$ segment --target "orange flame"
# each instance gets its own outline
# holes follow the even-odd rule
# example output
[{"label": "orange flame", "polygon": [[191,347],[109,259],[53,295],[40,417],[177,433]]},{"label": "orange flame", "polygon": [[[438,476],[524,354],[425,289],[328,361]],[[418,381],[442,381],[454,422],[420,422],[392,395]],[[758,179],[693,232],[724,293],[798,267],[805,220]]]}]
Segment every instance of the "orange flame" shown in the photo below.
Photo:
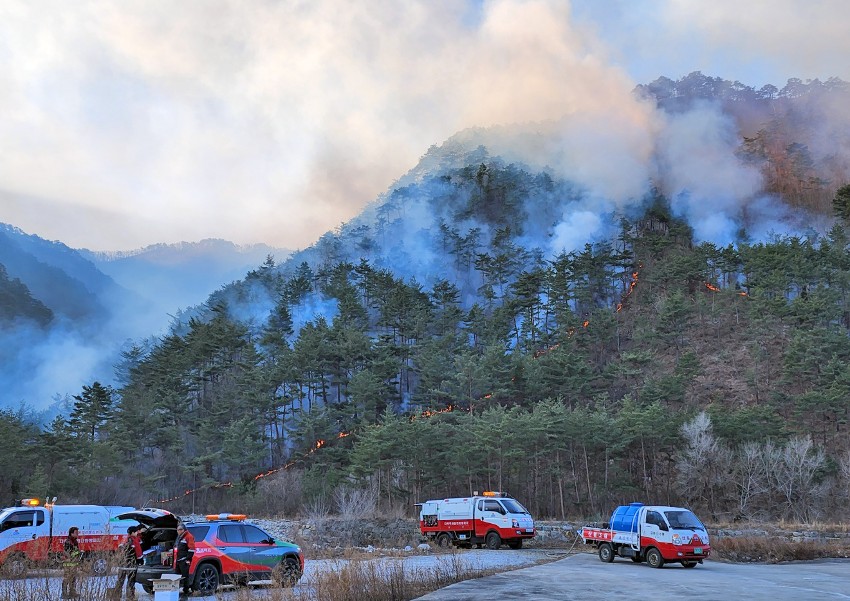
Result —
[{"label": "orange flame", "polygon": [[718,292],[722,289],[708,282],[703,283],[707,289],[713,292]]},{"label": "orange flame", "polygon": [[[639,272],[635,270],[632,274],[632,278],[628,289],[624,295],[621,301],[616,308],[616,312],[620,312],[623,308],[624,304],[635,288],[638,282],[639,276]],[[642,267],[641,263],[638,267]]]},{"label": "orange flame", "polygon": [[559,343],[550,347],[536,351],[533,356],[535,359],[549,352],[557,349],[560,345],[560,343]]}]

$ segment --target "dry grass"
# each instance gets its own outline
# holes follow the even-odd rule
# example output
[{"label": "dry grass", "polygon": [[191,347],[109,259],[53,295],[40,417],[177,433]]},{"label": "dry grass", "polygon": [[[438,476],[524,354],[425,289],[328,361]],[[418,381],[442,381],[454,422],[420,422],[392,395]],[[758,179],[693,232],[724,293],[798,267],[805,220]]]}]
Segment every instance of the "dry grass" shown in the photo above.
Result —
[{"label": "dry grass", "polygon": [[484,570],[470,567],[462,558],[460,554],[448,554],[441,557],[431,569],[412,569],[402,561],[352,561],[321,574],[308,586],[293,593],[292,601],[407,601],[457,582],[485,576],[496,572],[496,570]]},{"label": "dry grass", "polygon": [[711,542],[712,557],[735,562],[760,562],[773,563],[789,561],[809,560],[823,558],[845,558],[850,557],[850,540],[845,539],[829,540],[798,540],[766,536],[731,536],[727,537],[714,537]]},{"label": "dry grass", "polygon": [[[495,573],[500,570],[484,570],[470,567],[460,553],[448,553],[439,557],[430,569],[413,569],[403,561],[393,557],[363,559],[361,555],[352,553],[347,559],[338,561],[332,569],[324,571],[314,578],[302,580],[301,585],[295,589],[238,587],[234,593],[238,601],[406,601],[454,583]],[[62,572],[54,569],[31,572],[26,578],[0,578],[0,601],[60,601]],[[98,577],[85,570],[80,571],[77,589],[80,601],[110,601],[108,590],[115,582],[115,576]]]},{"label": "dry grass", "polygon": [[[0,601],[57,601],[61,600],[63,573],[61,569],[40,569],[30,572],[24,577],[18,578],[0,577]],[[116,576],[98,576],[92,573],[89,565],[82,565],[78,571],[76,590],[79,596],[79,601],[107,601],[111,598],[108,592],[109,588],[114,585],[116,580]]]}]

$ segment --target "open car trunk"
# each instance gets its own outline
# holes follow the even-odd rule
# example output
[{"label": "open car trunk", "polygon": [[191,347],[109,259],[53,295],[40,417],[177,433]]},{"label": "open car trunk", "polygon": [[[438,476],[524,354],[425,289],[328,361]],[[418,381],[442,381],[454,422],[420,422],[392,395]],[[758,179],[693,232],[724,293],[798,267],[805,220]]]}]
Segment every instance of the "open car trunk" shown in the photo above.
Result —
[{"label": "open car trunk", "polygon": [[171,551],[177,538],[176,530],[179,520],[173,513],[161,509],[144,509],[120,514],[118,519],[135,520],[147,529],[141,536],[141,545],[143,553],[143,562],[145,566],[163,566],[162,558],[164,553]]}]

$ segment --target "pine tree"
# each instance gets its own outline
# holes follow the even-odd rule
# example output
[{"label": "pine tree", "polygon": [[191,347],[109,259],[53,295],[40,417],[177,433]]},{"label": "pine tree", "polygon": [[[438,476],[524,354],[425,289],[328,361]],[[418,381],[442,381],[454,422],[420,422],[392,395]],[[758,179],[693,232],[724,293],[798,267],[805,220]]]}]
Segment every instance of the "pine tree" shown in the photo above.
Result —
[{"label": "pine tree", "polygon": [[82,393],[73,397],[75,400],[74,407],[70,415],[69,426],[78,436],[86,438],[92,443],[99,439],[105,425],[111,417],[114,409],[113,391],[111,387],[105,386],[96,381],[90,386],[83,386]]}]

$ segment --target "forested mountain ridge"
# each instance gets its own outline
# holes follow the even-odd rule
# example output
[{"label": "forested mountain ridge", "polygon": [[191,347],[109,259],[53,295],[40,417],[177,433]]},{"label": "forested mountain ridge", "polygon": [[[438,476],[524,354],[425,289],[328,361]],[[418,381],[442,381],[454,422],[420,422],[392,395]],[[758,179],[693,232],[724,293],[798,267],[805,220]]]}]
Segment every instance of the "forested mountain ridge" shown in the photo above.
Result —
[{"label": "forested mountain ridge", "polygon": [[[624,499],[692,504],[714,517],[781,517],[800,520],[844,515],[837,496],[850,482],[846,441],[850,308],[850,244],[843,221],[823,233],[794,229],[805,216],[758,190],[733,207],[725,197],[723,228],[707,229],[676,203],[700,193],[696,178],[687,189],[662,176],[626,204],[608,203],[589,187],[558,172],[509,161],[479,142],[493,132],[465,132],[422,158],[437,170],[419,167],[359,216],[279,266],[272,260],[211,295],[208,304],[181,315],[168,336],[125,353],[120,384],[114,391],[94,383],[76,397],[75,414],[36,437],[10,414],[19,444],[37,457],[40,473],[30,476],[11,466],[0,472],[10,490],[49,489],[116,502],[220,504],[226,500],[269,507],[264,491],[283,476],[287,484],[276,508],[295,511],[348,485],[374,490],[385,507],[411,508],[412,502],[488,488],[508,489],[540,516],[600,514]],[[743,165],[727,172],[754,183],[740,137],[726,151]],[[738,228],[734,244],[705,240],[705,232],[726,233],[731,224]],[[787,235],[763,236],[768,205],[772,227],[788,224]]]},{"label": "forested mountain ridge", "polygon": [[0,322],[7,324],[19,320],[32,321],[42,326],[47,325],[53,318],[53,312],[37,299],[33,298],[29,289],[18,278],[10,278],[4,266],[0,263]]},{"label": "forested mountain ridge", "polygon": [[654,99],[660,108],[674,114],[688,111],[700,103],[716,103],[734,120],[740,136],[738,154],[743,160],[759,169],[764,179],[763,185],[766,192],[779,195],[790,205],[828,214],[836,190],[850,179],[850,149],[847,145],[850,137],[850,84],[833,77],[823,82],[817,79],[804,82],[799,79],[791,79],[781,89],[769,84],[757,90],[740,82],[733,82],[695,72],[677,81],[662,77],[649,84],[637,86],[637,93]]},{"label": "forested mountain ridge", "polygon": [[92,321],[103,319],[107,310],[105,304],[114,301],[119,301],[122,292],[116,284],[73,250],[58,242],[49,242],[8,225],[0,224],[0,262],[5,265],[10,276],[19,279],[26,284],[34,296],[47,305],[55,313],[71,320]]}]

